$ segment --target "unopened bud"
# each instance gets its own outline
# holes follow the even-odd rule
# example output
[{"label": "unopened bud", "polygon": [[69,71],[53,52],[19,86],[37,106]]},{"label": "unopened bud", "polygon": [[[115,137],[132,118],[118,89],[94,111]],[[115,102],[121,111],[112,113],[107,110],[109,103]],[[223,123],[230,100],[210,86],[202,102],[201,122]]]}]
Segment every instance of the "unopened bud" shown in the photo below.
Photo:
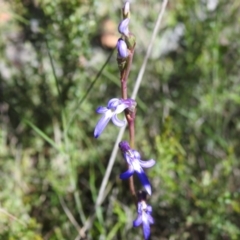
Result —
[{"label": "unopened bud", "polygon": [[129,31],[128,27],[130,19],[129,18],[125,18],[127,19],[122,20],[118,27],[118,29],[119,33],[125,36],[128,36],[129,35]]},{"label": "unopened bud", "polygon": [[130,5],[129,1],[126,1],[124,5],[122,10],[123,12],[123,17],[124,19],[130,17]]},{"label": "unopened bud", "polygon": [[127,47],[127,46],[124,40],[120,38],[117,43],[117,47],[118,55],[119,58],[127,58],[129,54]]}]

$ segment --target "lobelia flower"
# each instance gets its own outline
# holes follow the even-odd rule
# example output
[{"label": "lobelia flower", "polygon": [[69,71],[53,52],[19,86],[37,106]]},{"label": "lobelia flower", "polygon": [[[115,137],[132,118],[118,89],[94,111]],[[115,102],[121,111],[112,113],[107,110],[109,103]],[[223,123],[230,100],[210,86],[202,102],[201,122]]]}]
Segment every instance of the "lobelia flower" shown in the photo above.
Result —
[{"label": "lobelia flower", "polygon": [[94,133],[94,137],[97,138],[98,138],[110,120],[111,119],[114,124],[119,127],[123,127],[126,123],[126,120],[119,120],[117,116],[117,114],[121,113],[122,112],[126,109],[128,108],[131,112],[136,106],[136,101],[132,99],[122,99],[114,98],[108,101],[107,107],[101,107],[103,106],[98,107],[96,111],[98,114],[102,114],[102,116],[98,122],[95,128]]},{"label": "lobelia flower", "polygon": [[128,36],[129,35],[129,31],[128,27],[130,19],[129,18],[125,18],[127,19],[122,20],[119,25],[118,28],[119,33],[120,33],[125,36]]},{"label": "lobelia flower", "polygon": [[123,141],[119,143],[119,147],[121,150],[124,158],[128,164],[129,166],[128,170],[120,175],[120,179],[126,179],[130,177],[136,172],[142,184],[146,190],[149,195],[151,195],[151,186],[149,181],[143,169],[141,168],[149,168],[155,165],[155,161],[152,159],[145,161],[141,160],[141,157],[139,152],[130,148],[130,147],[128,143],[129,142]]},{"label": "lobelia flower", "polygon": [[152,211],[152,207],[149,205],[147,205],[145,200],[140,200],[142,201],[138,202],[138,215],[136,219],[136,220],[133,221],[133,225],[134,227],[138,227],[138,226],[142,225],[142,227],[144,238],[146,240],[148,240],[150,236],[150,224],[154,224],[154,220],[152,216],[151,215]]},{"label": "lobelia flower", "polygon": [[127,58],[129,54],[126,43],[125,42],[122,38],[119,38],[117,43],[118,57],[123,58]]}]

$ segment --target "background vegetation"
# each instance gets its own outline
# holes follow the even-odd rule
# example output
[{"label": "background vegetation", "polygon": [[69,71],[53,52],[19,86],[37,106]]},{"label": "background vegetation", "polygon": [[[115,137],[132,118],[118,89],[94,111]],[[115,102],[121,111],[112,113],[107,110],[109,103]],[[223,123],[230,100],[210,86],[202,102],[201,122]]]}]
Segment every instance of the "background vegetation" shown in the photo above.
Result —
[{"label": "background vegetation", "polygon": [[[94,206],[118,129],[109,125],[98,140],[93,138],[93,130],[99,116],[94,112],[97,106],[106,104],[109,98],[120,96],[116,52],[112,56],[86,98],[86,93],[114,47],[118,38],[117,27],[120,17],[121,1],[75,0],[14,0],[6,1],[0,0],[0,73],[0,119],[1,123],[0,142],[0,239],[45,240],[80,239],[78,231],[94,213]],[[149,201],[154,210],[153,215],[156,222],[152,229],[152,240],[175,239],[240,239],[240,140],[240,57],[239,26],[240,2],[231,0],[181,0],[169,2],[144,78],[137,100],[138,104],[136,140],[136,147],[145,159],[154,158],[157,162],[156,166],[148,171],[153,187],[153,194]],[[132,229],[132,221],[136,216],[136,210],[128,190],[128,184],[119,180],[119,174],[125,170],[125,164],[119,153],[108,184],[108,193],[102,206],[98,208],[91,228],[86,231],[86,239],[142,239],[141,229]],[[158,0],[132,1],[131,30],[137,37],[137,46],[129,82],[131,90],[144,57],[160,6]]]}]

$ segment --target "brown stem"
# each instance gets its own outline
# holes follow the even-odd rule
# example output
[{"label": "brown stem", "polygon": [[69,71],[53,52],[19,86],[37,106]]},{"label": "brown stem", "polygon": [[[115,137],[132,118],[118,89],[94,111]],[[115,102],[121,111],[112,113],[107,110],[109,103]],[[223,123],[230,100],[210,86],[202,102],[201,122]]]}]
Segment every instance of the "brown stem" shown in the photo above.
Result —
[{"label": "brown stem", "polygon": [[[121,85],[122,97],[123,99],[127,99],[127,82],[131,67],[135,48],[133,48],[130,53],[126,64],[127,64],[126,68],[125,69],[121,74]],[[134,148],[134,127],[135,113],[133,118],[131,115],[133,114],[130,114],[126,109],[125,114],[126,118],[128,122],[129,131],[130,141],[130,147],[133,148]],[[130,190],[133,196],[136,198],[136,193],[133,178],[133,176],[132,175],[129,179],[129,184]]]},{"label": "brown stem", "polygon": [[121,85],[122,97],[123,99],[127,99],[127,82],[125,77],[126,73],[125,69],[121,75]]},{"label": "brown stem", "polygon": [[127,66],[125,71],[126,71],[125,77],[126,81],[127,81],[130,71],[132,63],[134,53],[135,47],[131,50],[131,51],[129,55],[129,57],[127,62]]},{"label": "brown stem", "polygon": [[127,82],[131,67],[134,53],[135,48],[133,48],[130,53],[126,64],[127,64],[126,68],[124,70],[121,74],[121,83],[122,97],[123,99],[127,99]]},{"label": "brown stem", "polygon": [[[135,138],[135,113],[131,114],[128,113],[126,116],[128,123],[129,132],[130,142],[130,146],[133,150],[134,146]],[[129,184],[130,190],[133,196],[136,197],[136,193],[133,179],[133,177],[132,175],[129,179]]]}]

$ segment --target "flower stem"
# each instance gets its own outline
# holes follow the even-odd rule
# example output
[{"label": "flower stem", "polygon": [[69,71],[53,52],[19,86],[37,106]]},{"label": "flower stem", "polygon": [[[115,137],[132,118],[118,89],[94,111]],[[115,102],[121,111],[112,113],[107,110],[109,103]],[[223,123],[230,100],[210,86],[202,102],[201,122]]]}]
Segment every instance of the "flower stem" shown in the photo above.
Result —
[{"label": "flower stem", "polygon": [[121,76],[121,83],[122,97],[123,99],[127,99],[127,82],[131,67],[134,53],[134,49],[136,48],[133,48],[130,53],[126,64],[126,68],[122,71]]},{"label": "flower stem", "polygon": [[123,99],[127,99],[127,82],[125,77],[126,73],[125,69],[121,75],[121,85],[122,97]]},{"label": "flower stem", "polygon": [[[134,53],[135,46],[131,51],[128,58],[126,67],[123,72],[122,70],[121,77],[121,85],[122,97],[123,99],[127,99],[127,82],[131,67]],[[129,133],[130,141],[130,147],[133,148],[134,148],[135,136],[135,123],[134,125],[135,117],[135,113],[131,115],[127,109],[125,112],[125,114],[128,124]],[[133,196],[136,197],[136,193],[133,178],[133,176],[132,175],[129,179],[129,184],[130,190]]]},{"label": "flower stem", "polygon": [[[135,137],[135,111],[132,117],[132,114],[128,114],[127,117],[129,133],[130,141],[130,146],[133,150],[134,147]],[[136,197],[136,193],[134,183],[133,177],[132,175],[129,179],[129,184],[130,190],[133,196]]]}]

